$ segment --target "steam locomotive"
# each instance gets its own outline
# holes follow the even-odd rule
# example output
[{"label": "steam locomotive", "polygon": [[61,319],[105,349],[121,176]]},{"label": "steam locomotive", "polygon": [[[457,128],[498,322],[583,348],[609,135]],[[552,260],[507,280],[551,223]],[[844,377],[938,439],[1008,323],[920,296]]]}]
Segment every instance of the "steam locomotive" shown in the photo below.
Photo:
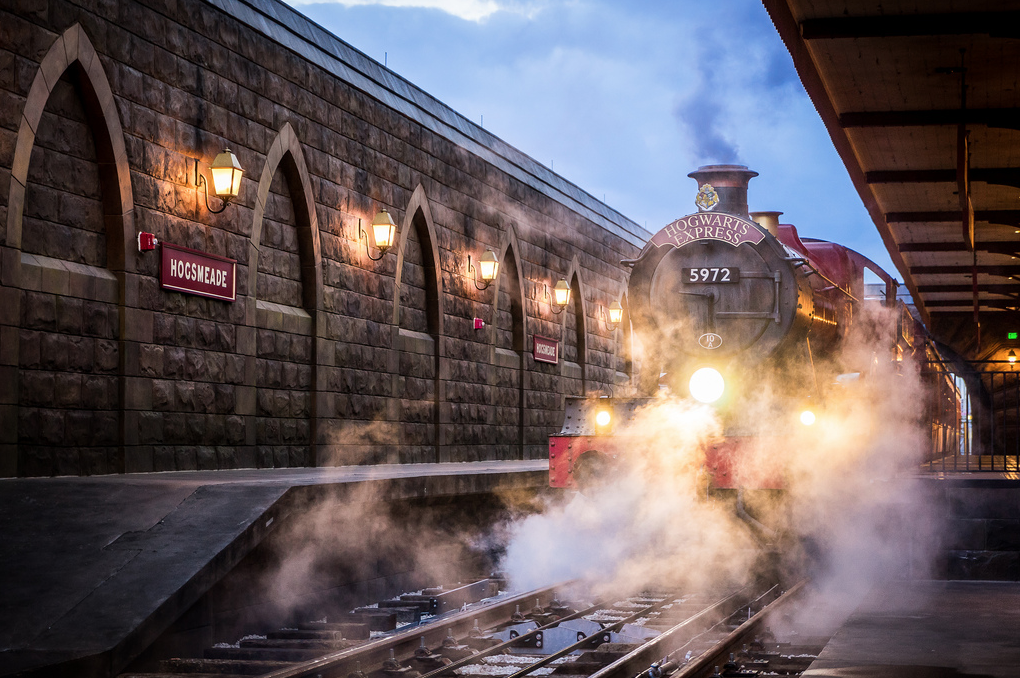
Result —
[{"label": "steam locomotive", "polygon": [[[748,480],[739,478],[739,458],[762,436],[762,419],[773,422],[771,435],[782,436],[794,413],[804,426],[814,423],[813,409],[831,384],[855,380],[868,369],[841,350],[859,323],[866,301],[865,271],[870,271],[884,284],[881,305],[896,305],[896,280],[869,259],[839,244],[800,237],[795,226],[779,223],[780,212],[747,213],[747,185],[757,173],[739,165],[712,165],[688,174],[697,182],[697,212],[675,220],[654,234],[636,259],[623,262],[633,267],[628,286],[629,320],[634,334],[644,349],[637,377],[637,397],[567,398],[564,424],[560,433],[549,437],[551,487],[573,487],[602,472],[627,451],[628,441],[621,432],[638,411],[666,392],[716,406],[725,425],[724,436],[712,445],[704,462],[715,487],[735,487]],[[894,359],[914,350],[913,319],[901,308],[901,327],[883,359]],[[776,410],[763,414],[756,402],[762,383],[774,382],[782,375],[781,397],[771,399]],[[751,483],[758,487],[782,487],[781,472],[759,474]]]}]

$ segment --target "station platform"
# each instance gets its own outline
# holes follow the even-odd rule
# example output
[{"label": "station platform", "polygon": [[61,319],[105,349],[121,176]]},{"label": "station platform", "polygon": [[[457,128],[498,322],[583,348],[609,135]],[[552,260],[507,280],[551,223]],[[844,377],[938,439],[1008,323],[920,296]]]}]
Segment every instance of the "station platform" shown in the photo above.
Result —
[{"label": "station platform", "polygon": [[45,675],[45,667],[60,663],[74,666],[73,675],[107,675],[135,656],[237,564],[290,514],[327,493],[357,502],[468,496],[546,487],[548,482],[548,460],[517,461],[160,473],[0,480],[0,675]]},{"label": "station platform", "polygon": [[954,678],[973,677],[1020,678],[1020,582],[922,581],[893,581],[878,586],[872,590],[832,638],[803,678]]}]

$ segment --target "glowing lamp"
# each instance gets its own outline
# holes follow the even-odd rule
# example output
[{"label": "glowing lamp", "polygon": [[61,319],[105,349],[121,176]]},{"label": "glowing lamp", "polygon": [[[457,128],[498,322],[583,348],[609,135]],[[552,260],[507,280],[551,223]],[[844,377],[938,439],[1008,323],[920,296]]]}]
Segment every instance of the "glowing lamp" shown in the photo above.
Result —
[{"label": "glowing lamp", "polygon": [[[472,264],[472,260],[470,254],[468,257],[468,273],[474,273],[474,282],[477,289],[482,290],[488,287],[491,282],[496,279],[498,273],[499,263],[495,254],[492,249],[487,249],[479,259],[477,273]],[[480,279],[483,284],[478,284]]]},{"label": "glowing lamp", "polygon": [[595,419],[596,425],[600,428],[604,428],[608,426],[612,420],[612,416],[610,411],[605,409],[600,409],[596,414]]},{"label": "glowing lamp", "polygon": [[209,185],[205,175],[199,169],[199,162],[195,160],[195,184],[197,188],[204,188],[205,205],[211,213],[219,213],[225,210],[231,200],[238,196],[244,171],[240,166],[236,156],[228,148],[216,156],[210,168],[213,180],[213,191],[224,202],[219,209],[212,209],[209,203]]},{"label": "glowing lamp", "polygon": [[384,209],[377,213],[373,221],[372,226],[376,247],[380,250],[384,252],[394,244],[396,226],[387,210]]},{"label": "glowing lamp", "polygon": [[708,404],[715,402],[721,398],[725,388],[725,382],[721,374],[712,367],[703,367],[693,373],[689,381],[689,388],[691,396],[697,401]]},{"label": "glowing lamp", "polygon": [[479,274],[482,280],[488,282],[495,280],[498,272],[499,263],[494,251],[488,248],[479,259]]},{"label": "glowing lamp", "polygon": [[1011,365],[1016,363],[1017,357],[1015,351],[1011,349],[1008,353],[1007,355],[1007,359],[1008,361]]},{"label": "glowing lamp", "polygon": [[236,156],[229,149],[225,150],[216,156],[210,167],[213,180],[214,193],[223,200],[229,200],[237,197],[239,193],[243,171]]},{"label": "glowing lamp", "polygon": [[571,294],[570,284],[565,279],[561,278],[556,284],[553,289],[553,302],[561,310],[569,303]]},{"label": "glowing lamp", "polygon": [[609,305],[608,312],[608,324],[610,329],[615,329],[622,320],[623,314],[623,308],[619,301],[614,301]]},{"label": "glowing lamp", "polygon": [[816,415],[810,410],[804,410],[800,415],[800,420],[802,424],[806,426],[810,426],[814,424],[816,420]]},{"label": "glowing lamp", "polygon": [[380,253],[378,257],[372,257],[369,247],[368,236],[362,228],[360,218],[359,221],[359,239],[364,238],[366,242],[366,250],[370,259],[374,261],[380,260],[385,253],[394,243],[396,226],[387,210],[383,209],[373,218],[372,228],[376,246]]}]

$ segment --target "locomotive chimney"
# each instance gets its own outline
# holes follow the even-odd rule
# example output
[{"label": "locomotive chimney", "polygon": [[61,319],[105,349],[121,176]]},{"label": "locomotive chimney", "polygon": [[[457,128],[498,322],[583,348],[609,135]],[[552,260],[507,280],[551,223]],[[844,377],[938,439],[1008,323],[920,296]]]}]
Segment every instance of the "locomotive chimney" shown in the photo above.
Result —
[{"label": "locomotive chimney", "polygon": [[[699,190],[696,202],[700,212],[720,212],[748,218],[747,186],[750,179],[759,175],[743,165],[708,165],[700,167],[687,175],[697,181]],[[715,191],[702,190],[706,185],[710,186]]]},{"label": "locomotive chimney", "polygon": [[750,212],[751,219],[767,230],[772,235],[778,237],[779,216],[784,212],[772,211]]}]

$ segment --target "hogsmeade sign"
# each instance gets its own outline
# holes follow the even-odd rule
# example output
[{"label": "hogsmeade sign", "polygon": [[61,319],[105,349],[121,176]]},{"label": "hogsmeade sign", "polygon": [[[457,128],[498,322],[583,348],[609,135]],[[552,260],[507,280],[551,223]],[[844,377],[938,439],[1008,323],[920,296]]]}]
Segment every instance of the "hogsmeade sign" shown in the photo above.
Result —
[{"label": "hogsmeade sign", "polygon": [[230,259],[167,243],[161,243],[160,283],[162,288],[207,297],[229,301],[234,301],[236,297],[236,260]]},{"label": "hogsmeade sign", "polygon": [[716,240],[727,243],[735,247],[745,242],[759,244],[764,238],[764,234],[757,224],[736,216],[718,213],[701,212],[677,219],[652,236],[650,242],[659,247],[670,245],[679,248],[691,242],[702,240]]},{"label": "hogsmeade sign", "polygon": [[533,357],[535,361],[556,364],[558,361],[558,341],[537,335],[533,335]]}]

